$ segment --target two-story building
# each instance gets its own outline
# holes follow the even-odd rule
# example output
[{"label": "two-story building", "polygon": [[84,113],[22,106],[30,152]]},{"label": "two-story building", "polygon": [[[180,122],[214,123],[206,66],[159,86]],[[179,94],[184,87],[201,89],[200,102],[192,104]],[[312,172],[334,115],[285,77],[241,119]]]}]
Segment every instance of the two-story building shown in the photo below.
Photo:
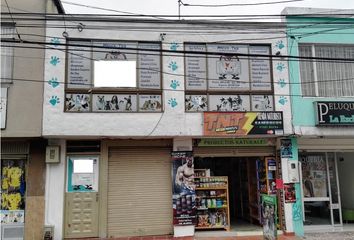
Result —
[{"label": "two-story building", "polygon": [[[261,193],[278,195],[279,228],[293,233],[291,219],[284,203],[280,183],[276,184],[275,178],[281,178],[282,171],[278,140],[292,133],[288,77],[287,46],[284,26],[280,23],[226,22],[161,20],[104,16],[74,16],[65,17],[65,23],[59,18],[48,23],[46,43],[49,47],[46,52],[44,97],[43,102],[43,133],[54,153],[60,149],[60,157],[47,165],[46,194],[46,224],[54,226],[55,239],[78,237],[111,237],[173,234],[177,236],[193,235],[195,230],[206,228],[239,230],[240,224],[245,221],[260,228],[261,218]],[[191,178],[197,186],[187,186],[193,182]]]},{"label": "two-story building", "polygon": [[354,190],[352,186],[354,179],[353,173],[354,167],[354,74],[354,49],[353,10],[286,8],[283,12],[286,17],[288,40],[288,51],[290,55],[300,57],[294,61],[289,61],[289,71],[292,111],[292,122],[295,134],[292,140],[292,144],[294,152],[292,159],[300,164],[301,182],[297,189],[298,195],[301,199],[301,206],[293,207],[293,215],[295,232],[320,229],[330,231],[349,227],[345,223],[353,221],[354,197]]},{"label": "two-story building", "polygon": [[1,1],[1,139],[1,213],[1,239],[20,239],[24,236],[28,239],[43,239],[45,192],[45,148],[47,144],[42,138],[42,113],[44,82],[44,65],[45,49],[43,45],[33,44],[21,44],[22,41],[31,41],[40,42],[46,40],[46,14],[63,14],[64,10],[59,0],[41,1],[37,0],[29,1],[2,1]]}]

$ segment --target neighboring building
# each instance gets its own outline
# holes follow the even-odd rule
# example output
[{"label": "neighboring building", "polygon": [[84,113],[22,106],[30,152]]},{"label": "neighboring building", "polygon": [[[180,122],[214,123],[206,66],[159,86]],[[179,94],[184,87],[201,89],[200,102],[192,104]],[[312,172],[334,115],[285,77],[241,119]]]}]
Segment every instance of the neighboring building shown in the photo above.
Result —
[{"label": "neighboring building", "polygon": [[[295,135],[292,141],[294,153],[293,160],[300,163],[301,175],[301,183],[297,189],[300,198],[301,208],[297,207],[293,213],[295,231],[300,233],[307,230],[319,229],[329,231],[339,229],[348,226],[342,223],[353,220],[354,198],[354,189],[352,185],[354,178],[353,172],[354,168],[354,41],[353,17],[354,10],[315,9],[301,8],[287,8],[282,12],[286,16],[288,39],[288,49],[289,55],[303,57],[296,61],[289,61],[290,83],[291,87],[292,119]],[[337,60],[327,60],[332,57]],[[300,214],[295,214],[301,209]]]},{"label": "neighboring building", "polygon": [[59,1],[42,1],[38,0],[26,1],[2,1],[1,6],[1,137],[1,239],[20,239],[25,235],[27,239],[43,239],[44,216],[45,170],[45,151],[46,141],[42,139],[42,115],[44,72],[44,63],[45,49],[39,45],[28,45],[12,43],[6,41],[44,41],[46,33],[46,23],[44,14],[49,13],[62,14],[64,11]]},{"label": "neighboring building", "polygon": [[[47,40],[54,48],[46,50],[45,79],[50,81],[44,86],[43,115],[43,136],[49,139],[49,145],[60,148],[60,158],[58,162],[47,165],[46,198],[46,224],[54,226],[55,238],[137,236],[171,234],[177,236],[194,235],[194,226],[183,226],[182,222],[195,221],[179,215],[184,212],[192,198],[176,194],[175,178],[193,176],[188,166],[180,168],[171,159],[171,151],[174,158],[185,157],[193,150],[194,168],[210,169],[212,175],[229,177],[229,201],[225,201],[225,193],[214,190],[204,192],[220,198],[216,204],[228,210],[207,212],[197,219],[199,226],[203,224],[229,228],[231,223],[238,223],[242,217],[259,226],[260,208],[259,195],[261,190],[275,193],[275,170],[279,178],[282,173],[277,144],[279,138],[292,134],[287,61],[270,55],[287,56],[286,40],[283,25],[279,23],[265,23],[156,20],[133,18],[121,18],[106,16],[66,16],[64,25],[61,18],[50,22],[56,28],[47,28]],[[284,209],[283,198],[279,197],[279,205],[281,229],[291,232],[291,218]],[[257,177],[256,164],[264,163],[265,157],[269,157],[271,165],[265,168],[274,173]],[[266,175],[269,179],[267,185],[259,183]],[[208,175],[208,171],[201,171],[200,175]],[[176,151],[182,154],[176,157]]]}]

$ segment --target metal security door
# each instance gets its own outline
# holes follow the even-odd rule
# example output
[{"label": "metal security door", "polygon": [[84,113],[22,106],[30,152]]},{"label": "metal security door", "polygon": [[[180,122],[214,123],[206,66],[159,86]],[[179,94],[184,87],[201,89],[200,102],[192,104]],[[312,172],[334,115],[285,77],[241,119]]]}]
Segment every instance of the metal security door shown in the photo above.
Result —
[{"label": "metal security door", "polygon": [[65,194],[65,238],[98,237],[98,208],[99,204],[98,179],[98,157],[94,156],[78,157],[70,156],[67,160],[67,190]]}]

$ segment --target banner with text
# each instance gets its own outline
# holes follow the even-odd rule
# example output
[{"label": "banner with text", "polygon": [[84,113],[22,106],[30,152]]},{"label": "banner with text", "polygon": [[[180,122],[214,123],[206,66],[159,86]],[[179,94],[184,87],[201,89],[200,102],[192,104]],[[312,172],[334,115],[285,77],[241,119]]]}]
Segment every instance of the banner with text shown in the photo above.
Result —
[{"label": "banner with text", "polygon": [[284,131],[283,128],[283,119],[282,112],[204,112],[204,117],[203,136],[234,136],[257,135],[282,135]]}]

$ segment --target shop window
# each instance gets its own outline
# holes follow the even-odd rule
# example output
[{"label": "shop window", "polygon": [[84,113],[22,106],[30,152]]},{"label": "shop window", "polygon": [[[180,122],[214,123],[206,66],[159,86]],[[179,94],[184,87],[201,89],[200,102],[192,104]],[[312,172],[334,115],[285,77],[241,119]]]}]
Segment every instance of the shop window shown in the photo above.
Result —
[{"label": "shop window", "polygon": [[67,58],[68,59],[66,92],[65,111],[68,112],[162,112],[162,106],[161,56],[161,42],[108,41],[74,40],[69,40]]},{"label": "shop window", "polygon": [[[185,80],[186,91],[185,100],[185,110],[188,112],[213,111],[274,111],[274,106],[271,67],[270,46],[266,45],[230,44],[215,44],[193,43],[185,43],[185,71],[186,75]],[[259,55],[256,57],[249,57],[248,54]]]},{"label": "shop window", "polygon": [[26,200],[25,198],[26,194],[25,164],[26,164],[25,160],[18,159],[14,160],[6,159],[2,159],[1,166],[1,224],[19,224],[24,223],[25,206]]},{"label": "shop window", "polygon": [[[353,77],[354,73],[354,62],[334,61],[300,61],[300,71],[302,95],[306,97],[337,97],[354,96],[354,81]],[[299,55],[302,57],[336,58],[354,59],[354,45],[333,45],[303,44],[299,46]]]}]

